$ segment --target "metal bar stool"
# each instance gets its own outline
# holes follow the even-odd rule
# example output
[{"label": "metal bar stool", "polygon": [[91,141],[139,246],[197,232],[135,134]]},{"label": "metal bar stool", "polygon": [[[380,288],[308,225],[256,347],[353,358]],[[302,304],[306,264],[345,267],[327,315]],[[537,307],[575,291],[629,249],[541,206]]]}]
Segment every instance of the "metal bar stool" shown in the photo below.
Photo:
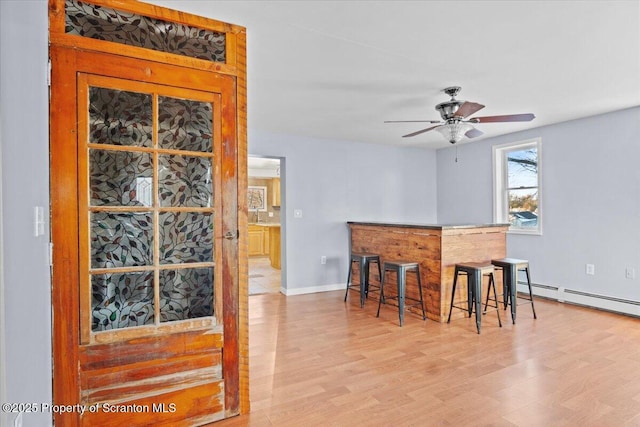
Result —
[{"label": "metal bar stool", "polygon": [[[499,259],[494,259],[490,262],[496,267],[502,269],[503,275],[504,308],[506,309],[509,304],[511,307],[511,316],[513,324],[515,324],[516,316],[517,298],[525,299],[530,301],[534,319],[537,319],[534,304],[529,269],[529,262],[526,260],[511,258],[503,258]],[[518,281],[517,277],[518,271],[525,271],[529,293],[529,297],[517,297],[517,285]]]},{"label": "metal bar stool", "polygon": [[[455,308],[467,311],[469,316],[475,311],[476,317],[476,321],[477,333],[480,335],[482,314],[486,311],[486,304],[484,312],[481,311],[482,305],[481,297],[482,295],[482,279],[484,275],[489,276],[489,281],[488,294],[493,287],[494,298],[496,302],[495,306],[498,319],[499,326],[502,327],[496,293],[494,278],[494,266],[490,263],[461,263],[455,265],[454,277],[450,307],[447,323],[450,323],[453,308]],[[458,277],[461,273],[467,276],[467,307],[454,305]]]},{"label": "metal bar stool", "polygon": [[[385,261],[383,264],[384,271],[380,287],[380,294],[378,310],[376,317],[379,317],[382,301],[386,304],[387,300],[398,299],[399,318],[400,326],[402,326],[404,321],[404,311],[405,307],[421,306],[423,320],[426,320],[426,313],[425,311],[419,267],[418,262],[402,261]],[[397,278],[397,296],[387,297],[384,296],[384,287],[386,272],[388,271],[396,272]],[[412,271],[416,273],[419,293],[420,298],[418,299],[406,296],[406,275],[408,271]],[[406,300],[414,301],[416,304],[405,305]]]},{"label": "metal bar stool", "polygon": [[[360,306],[363,307],[365,300],[368,296],[370,284],[369,281],[369,269],[370,263],[377,263],[378,269],[378,277],[380,281],[382,277],[380,261],[380,257],[378,254],[366,253],[359,253],[353,252],[350,256],[350,260],[347,281],[347,286],[344,301],[346,302],[349,290],[351,289],[360,291]],[[353,262],[359,263],[359,284],[355,285],[351,283]],[[376,290],[380,288],[379,286],[375,286]]]}]

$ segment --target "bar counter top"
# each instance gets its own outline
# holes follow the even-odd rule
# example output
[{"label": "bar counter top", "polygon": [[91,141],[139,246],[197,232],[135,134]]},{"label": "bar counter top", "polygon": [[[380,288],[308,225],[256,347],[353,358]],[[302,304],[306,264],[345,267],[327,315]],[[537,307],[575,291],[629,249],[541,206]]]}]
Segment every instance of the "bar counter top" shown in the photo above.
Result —
[{"label": "bar counter top", "polygon": [[439,230],[450,229],[486,228],[489,227],[502,227],[509,226],[509,224],[498,223],[476,224],[434,224],[408,223],[388,222],[366,221],[348,221],[347,224],[377,226],[403,227],[408,228],[419,228]]}]

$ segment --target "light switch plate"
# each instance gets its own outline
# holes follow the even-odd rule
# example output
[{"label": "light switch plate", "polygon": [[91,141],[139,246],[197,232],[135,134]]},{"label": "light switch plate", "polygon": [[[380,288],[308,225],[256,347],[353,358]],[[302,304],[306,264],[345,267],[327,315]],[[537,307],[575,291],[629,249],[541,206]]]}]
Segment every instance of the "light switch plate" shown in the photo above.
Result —
[{"label": "light switch plate", "polygon": [[626,279],[635,279],[635,268],[629,267],[628,266],[625,270],[625,275]]},{"label": "light switch plate", "polygon": [[585,271],[587,275],[595,275],[595,265],[593,264],[586,264],[586,266]]},{"label": "light switch plate", "polygon": [[44,235],[44,209],[40,206],[36,206],[34,209],[34,236],[36,237]]}]

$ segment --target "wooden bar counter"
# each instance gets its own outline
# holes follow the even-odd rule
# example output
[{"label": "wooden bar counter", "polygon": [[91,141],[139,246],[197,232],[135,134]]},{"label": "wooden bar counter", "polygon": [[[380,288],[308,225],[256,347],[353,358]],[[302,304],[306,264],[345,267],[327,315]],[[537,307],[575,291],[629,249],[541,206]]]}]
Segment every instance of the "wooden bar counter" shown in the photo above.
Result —
[{"label": "wooden bar counter", "polygon": [[[389,260],[403,260],[419,262],[426,309],[428,318],[440,322],[446,322],[449,310],[455,263],[489,261],[494,258],[502,258],[506,256],[506,234],[509,224],[449,225],[408,224],[372,222],[355,222],[351,221],[347,223],[350,229],[350,251],[374,253],[380,254],[382,262]],[[412,274],[407,276],[407,294],[417,297],[417,283]],[[395,276],[388,273],[386,277],[389,287],[385,286],[385,294],[395,288]],[[457,299],[466,300],[465,286],[459,286]],[[464,317],[464,311],[454,310],[452,317]]]}]

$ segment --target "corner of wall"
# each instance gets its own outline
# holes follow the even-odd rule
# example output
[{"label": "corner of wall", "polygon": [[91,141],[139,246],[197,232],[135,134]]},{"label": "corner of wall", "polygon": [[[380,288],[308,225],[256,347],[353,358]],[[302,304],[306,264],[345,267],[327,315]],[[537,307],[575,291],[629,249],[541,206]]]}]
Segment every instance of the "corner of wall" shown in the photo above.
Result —
[{"label": "corner of wall", "polygon": [[[7,402],[6,395],[6,357],[5,350],[6,346],[5,342],[5,315],[4,280],[4,273],[3,262],[4,258],[2,225],[2,221],[0,221],[0,404]],[[8,425],[8,415],[4,411],[0,411],[0,425]],[[3,204],[2,201],[2,176],[0,173],[0,218],[3,218],[2,211]],[[2,119],[0,116],[0,166],[2,162]]]}]

